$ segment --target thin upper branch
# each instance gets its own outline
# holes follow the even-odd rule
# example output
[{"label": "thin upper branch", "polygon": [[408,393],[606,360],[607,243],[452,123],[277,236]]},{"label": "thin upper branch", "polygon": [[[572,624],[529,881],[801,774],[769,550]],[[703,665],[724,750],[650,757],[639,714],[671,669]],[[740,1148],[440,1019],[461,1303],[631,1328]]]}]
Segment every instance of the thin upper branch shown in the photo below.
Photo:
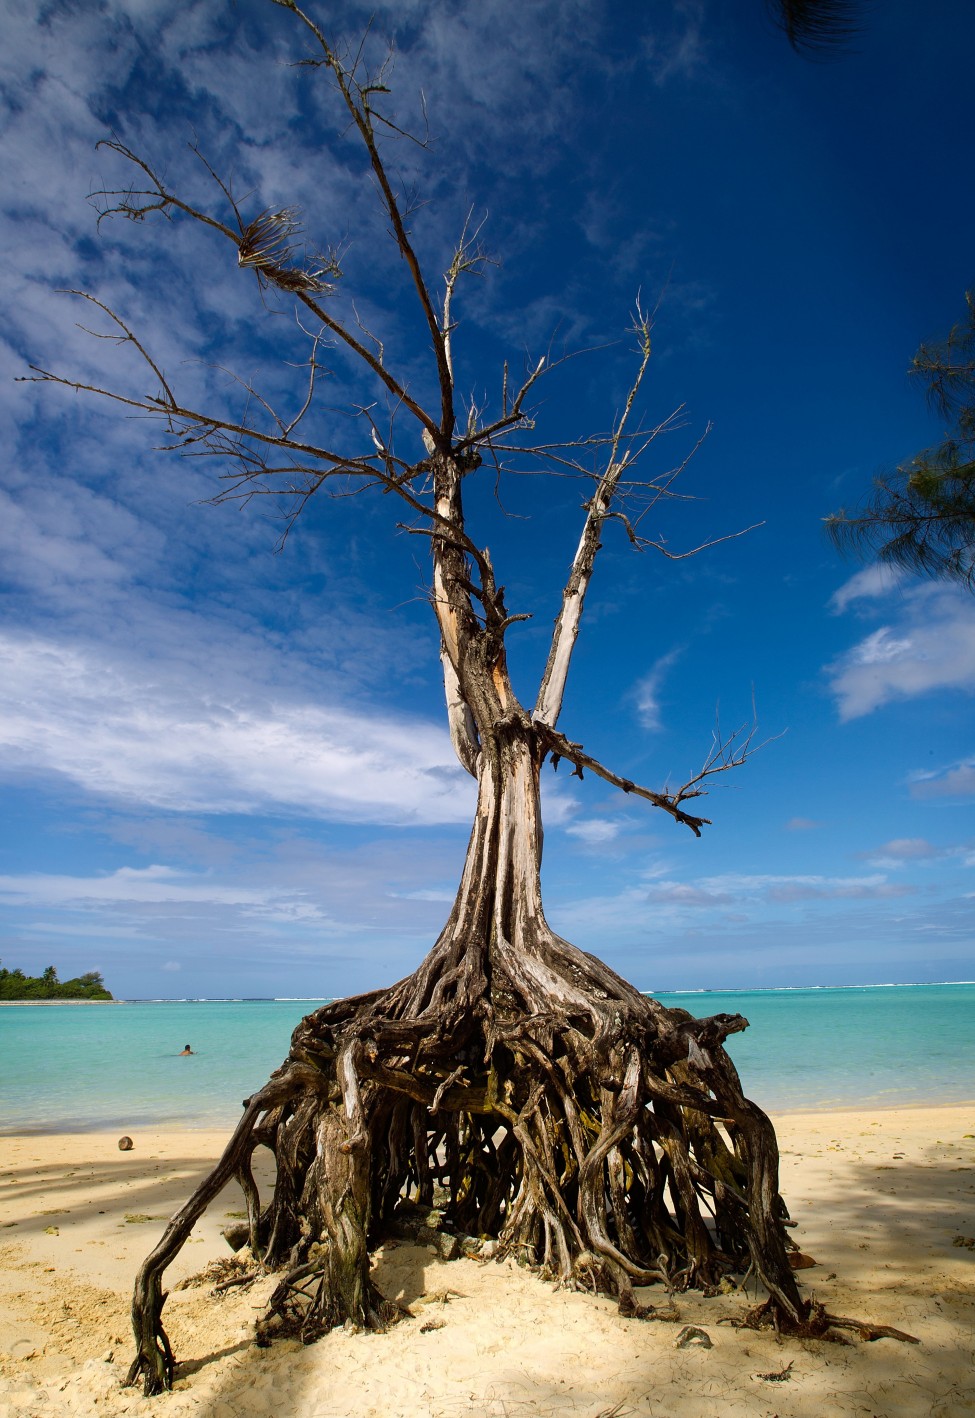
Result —
[{"label": "thin upper branch", "polygon": [[[453,326],[452,313],[452,301],[461,275],[479,272],[488,262],[488,258],[480,247],[479,240],[483,222],[471,234],[470,229],[471,214],[469,212],[450,266],[445,274],[445,291],[443,305],[442,335],[448,372],[452,385],[454,378],[452,343]],[[468,434],[473,429],[473,410],[468,422]]]},{"label": "thin upper branch", "polygon": [[640,339],[640,362],[622,412],[616,422],[611,436],[607,466],[589,503],[582,533],[566,585],[533,715],[535,719],[554,727],[561,710],[571,654],[577,637],[586,595],[596,556],[601,546],[600,535],[602,524],[611,509],[620,479],[631,462],[630,450],[622,446],[627,424],[648,366],[651,352],[650,324],[637,305],[637,317],[634,328]]},{"label": "thin upper branch", "polygon": [[445,339],[419,260],[411,241],[399,202],[394,192],[377,144],[374,125],[376,119],[390,127],[396,128],[372,107],[371,97],[374,92],[385,92],[385,85],[359,85],[354,72],[343,64],[319,27],[293,0],[273,0],[277,4],[296,15],[315,38],[324,56],[324,64],[331,71],[340,94],[366,149],[373,172],[380,190],[398,248],[405,261],[429,331],[437,366],[441,401],[440,437],[450,441],[454,431],[453,385]]},{"label": "thin upper branch", "polygon": [[[290,294],[314,314],[320,324],[343,343],[380,381],[396,401],[409,409],[423,426],[436,433],[438,424],[412,397],[406,387],[388,370],[381,357],[350,330],[341,320],[327,311],[319,298],[327,289],[321,266],[307,268],[292,261],[295,250],[293,243],[299,229],[296,213],[290,208],[262,212],[251,222],[245,224],[234,203],[238,231],[172,193],[149,164],[117,139],[100,143],[140,168],[154,185],[147,189],[104,190],[93,195],[97,198],[118,198],[117,203],[102,210],[100,219],[117,214],[138,222],[154,211],[177,210],[231,240],[237,249],[238,263],[243,269],[253,269],[263,285],[272,285]],[[226,195],[228,187],[218,183]]]},{"label": "thin upper branch", "polygon": [[[295,208],[266,209],[247,220],[233,190],[193,148],[218,190],[223,221],[172,191],[150,164],[115,138],[104,145],[133,165],[137,186],[100,192],[102,218],[115,214],[137,222],[157,212],[169,220],[178,212],[234,243],[239,267],[253,271],[263,292],[272,287],[289,295],[318,321],[315,333],[300,327],[311,345],[296,397],[286,412],[275,408],[275,399],[229,372],[247,396],[241,415],[201,411],[185,400],[126,322],[100,299],[76,291],[111,322],[106,338],[132,349],[156,383],[156,392],[128,395],[31,365],[35,379],[98,395],[164,423],[169,451],[226,460],[225,488],[214,501],[284,494],[291,499],[289,526],[304,504],[327,483],[338,497],[376,486],[399,497],[425,525],[408,529],[431,537],[434,577],[431,598],[441,630],[445,690],[453,744],[465,769],[475,774],[481,750],[472,708],[483,733],[498,700],[503,711],[514,702],[504,661],[504,633],[522,614],[509,614],[487,549],[475,544],[465,529],[461,484],[487,457],[500,473],[507,453],[535,427],[529,401],[540,378],[571,356],[552,359],[551,348],[511,387],[505,365],[499,408],[487,415],[471,396],[465,430],[457,437],[454,400],[453,303],[460,276],[478,271],[487,260],[468,218],[446,275],[442,307],[437,310],[408,229],[412,201],[395,193],[379,146],[383,128],[410,137],[375,107],[385,83],[361,77],[362,50],[347,63],[295,0],[273,0],[303,23],[318,45],[311,63],[329,71],[367,156],[396,247],[405,264],[429,334],[439,388],[439,416],[426,410],[387,365],[383,343],[357,315],[334,315],[326,304],[341,273],[335,255],[308,254]],[[675,792],[644,789],[605,768],[557,731],[567,674],[605,521],[618,519],[635,545],[654,547],[670,558],[681,556],[639,530],[641,521],[659,500],[679,496],[671,487],[681,468],[652,479],[633,477],[636,463],[673,418],[647,431],[633,413],[651,357],[650,320],[636,305],[639,365],[622,409],[608,432],[560,443],[518,447],[520,455],[543,462],[552,474],[584,477],[591,486],[582,532],[565,588],[533,717],[540,744],[557,762],[560,756],[666,811],[697,834],[708,820],[685,811],[681,803],[700,795],[702,781],[745,760],[751,736],[740,750],[718,739],[701,772]],[[320,348],[334,338],[385,391],[385,404],[353,403],[366,452],[350,453],[300,438],[319,403]],[[418,421],[427,456],[408,462],[394,451],[394,422],[404,409]],[[478,672],[488,668],[493,689],[479,704]]]}]

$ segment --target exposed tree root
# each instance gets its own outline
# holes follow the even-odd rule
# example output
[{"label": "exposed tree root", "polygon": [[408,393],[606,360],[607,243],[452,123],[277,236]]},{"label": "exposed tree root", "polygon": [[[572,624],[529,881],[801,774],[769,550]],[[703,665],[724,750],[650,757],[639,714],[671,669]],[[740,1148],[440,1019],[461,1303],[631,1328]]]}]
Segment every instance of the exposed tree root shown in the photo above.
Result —
[{"label": "exposed tree root", "polygon": [[[444,1226],[460,1237],[491,1239],[497,1255],[514,1257],[564,1285],[614,1294],[624,1315],[646,1316],[633,1289],[658,1283],[670,1296],[692,1286],[712,1292],[724,1275],[750,1273],[765,1287],[769,1299],[745,1321],[801,1336],[825,1336],[831,1328],[852,1327],[870,1338],[897,1332],[832,1317],[801,1297],[789,1257],[788,1214],[778,1191],[778,1152],[772,1123],[746,1096],[723,1043],[748,1023],[738,1014],[699,1019],[643,996],[600,961],[554,935],[544,919],[539,886],[538,757],[525,735],[515,734],[482,753],[478,807],[457,899],[441,937],[414,975],[387,989],[325,1005],[298,1024],[286,1062],[251,1100],[218,1166],[174,1219],[138,1276],[132,1309],[138,1350],[128,1376],[152,1394],[172,1385],[174,1360],[162,1322],[161,1276],[207,1205],[232,1176],[239,1180],[247,1203],[249,1249],[265,1268],[284,1272],[258,1330],[259,1343],[284,1330],[308,1341],[339,1325],[382,1330],[396,1316],[369,1280],[369,1248],[435,1204]],[[268,1146],[277,1161],[273,1195],[262,1200],[250,1164],[258,1146]]]},{"label": "exposed tree root", "polygon": [[[811,1301],[804,1305],[804,1317],[796,1327],[788,1329],[789,1333],[798,1337],[820,1339],[843,1343],[847,1343],[837,1331],[845,1330],[854,1331],[861,1340],[868,1341],[889,1338],[918,1345],[919,1339],[893,1327],[832,1315],[819,1302]],[[779,1315],[770,1299],[754,1307],[743,1316],[730,1321],[735,1327],[759,1330],[770,1328],[780,1330]]]},{"label": "exposed tree root", "polygon": [[[622,1314],[644,1315],[633,1288],[658,1283],[669,1292],[716,1285],[723,1275],[752,1269],[770,1296],[745,1322],[794,1334],[824,1336],[831,1326],[853,1328],[866,1337],[907,1335],[830,1316],[801,1297],[788,1259],[787,1212],[778,1192],[776,1141],[768,1117],[745,1097],[722,1040],[747,1025],[737,1014],[698,1020],[642,996],[600,962],[544,931],[517,953],[498,945],[475,968],[450,926],[415,976],[390,989],[331,1004],[308,1016],[296,1029],[289,1058],[251,1100],[219,1164],[176,1217],[140,1271],[132,1310],[138,1350],[128,1376],[152,1395],[173,1384],[174,1358],[161,1321],[161,1277],[208,1203],[232,1176],[240,1181],[247,1201],[250,1249],[267,1266],[284,1272],[258,1330],[258,1343],[286,1331],[308,1341],[338,1325],[383,1329],[397,1315],[370,1282],[368,1252],[412,1205],[441,1208],[445,1225],[461,1235],[497,1239],[497,1254],[514,1256],[564,1284],[615,1294]],[[269,1146],[278,1164],[273,1196],[261,1200],[250,1163],[257,1146]]]}]

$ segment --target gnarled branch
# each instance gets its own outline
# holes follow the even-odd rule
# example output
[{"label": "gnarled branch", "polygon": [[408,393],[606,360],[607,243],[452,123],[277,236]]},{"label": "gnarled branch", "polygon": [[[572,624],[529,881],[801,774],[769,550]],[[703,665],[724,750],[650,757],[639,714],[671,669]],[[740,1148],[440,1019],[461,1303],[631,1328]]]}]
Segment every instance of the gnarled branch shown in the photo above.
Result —
[{"label": "gnarled branch", "polygon": [[[537,736],[547,752],[551,754],[554,768],[563,757],[575,765],[577,776],[581,777],[586,769],[625,792],[643,798],[668,813],[678,822],[688,827],[700,838],[702,826],[710,825],[710,819],[689,814],[680,809],[680,802],[702,794],[686,784],[673,793],[655,791],[641,786],[631,780],[614,773],[584,751],[580,745],[573,743],[563,734],[544,722],[536,721],[534,725]],[[704,774],[699,774],[693,782],[699,782]]]}]

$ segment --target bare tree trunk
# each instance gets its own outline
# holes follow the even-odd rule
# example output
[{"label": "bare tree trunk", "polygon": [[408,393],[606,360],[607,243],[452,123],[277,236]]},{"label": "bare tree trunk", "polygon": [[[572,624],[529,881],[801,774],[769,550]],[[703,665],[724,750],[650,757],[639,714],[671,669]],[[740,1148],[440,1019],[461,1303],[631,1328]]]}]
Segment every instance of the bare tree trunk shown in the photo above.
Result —
[{"label": "bare tree trunk", "polygon": [[[387,990],[325,1006],[301,1022],[263,1110],[252,1105],[221,1164],[220,1176],[241,1175],[265,1263],[286,1267],[259,1332],[264,1340],[282,1328],[308,1339],[340,1323],[381,1326],[388,1312],[370,1282],[367,1250],[414,1204],[440,1203],[446,1226],[459,1235],[496,1238],[500,1250],[564,1282],[613,1292],[625,1313],[642,1314],[633,1286],[713,1286],[723,1274],[753,1267],[773,1295],[777,1323],[802,1328],[809,1319],[787,1259],[774,1136],[765,1114],[745,1100],[721,1041],[746,1023],[737,1015],[699,1021],[645,997],[600,962],[557,937],[544,919],[540,888],[539,739],[495,665],[491,692],[508,712],[480,730],[477,809],[458,894],[441,937],[414,975]],[[151,1393],[172,1381],[172,1362],[159,1318],[159,1271],[178,1247],[147,1261],[135,1307],[139,1352],[133,1365]],[[248,1160],[258,1141],[272,1146],[279,1164],[274,1196],[261,1211]],[[184,1231],[210,1198],[212,1184],[183,1210]]]},{"label": "bare tree trunk", "polygon": [[[586,489],[585,514],[532,716],[518,701],[509,682],[503,645],[511,622],[488,550],[467,535],[462,484],[487,459],[501,472],[516,440],[534,427],[526,401],[548,363],[545,357],[511,390],[506,366],[493,416],[469,405],[459,426],[452,353],[452,300],[459,277],[484,268],[476,232],[460,237],[438,307],[411,240],[409,216],[385,167],[379,137],[395,125],[377,107],[387,85],[364,75],[361,50],[348,66],[298,0],[278,0],[311,39],[363,150],[426,333],[436,408],[417,403],[413,365],[401,378],[385,360],[383,342],[328,301],[336,260],[309,259],[295,209],[265,210],[250,219],[215,172],[221,217],[182,199],[144,159],[116,139],[105,145],[134,168],[135,183],[101,193],[104,210],[140,223],[158,213],[193,220],[232,246],[237,266],[297,304],[312,323],[298,412],[285,415],[245,382],[258,418],[188,404],[124,318],[95,296],[82,297],[108,321],[108,334],[137,357],[158,392],[135,396],[33,367],[36,379],[103,397],[162,421],[169,446],[229,461],[227,499],[283,486],[296,514],[322,486],[382,487],[417,521],[409,530],[429,538],[449,730],[459,762],[479,782],[476,814],[457,898],[437,943],[412,976],[389,988],[327,1005],[300,1022],[287,1058],[246,1110],[219,1164],[172,1221],[139,1272],[132,1304],[137,1351],[129,1373],[151,1394],[173,1384],[174,1358],[164,1330],[162,1276],[203,1210],[232,1175],[242,1183],[255,1262],[284,1272],[257,1332],[262,1342],[282,1328],[307,1340],[338,1324],[383,1326],[392,1311],[370,1282],[368,1250],[412,1206],[434,1203],[452,1232],[483,1239],[561,1282],[614,1293],[626,1314],[643,1314],[634,1286],[711,1287],[725,1274],[754,1271],[771,1297],[753,1320],[815,1336],[840,1323],[801,1298],[790,1266],[774,1132],[763,1112],[747,1100],[722,1042],[748,1022],[726,1014],[703,1020],[663,1007],[551,931],[541,906],[539,773],[545,756],[569,761],[663,810],[698,835],[707,820],[683,806],[704,793],[704,780],[744,763],[751,739],[716,741],[701,770],[678,789],[653,792],[609,770],[556,729],[584,605],[607,521],[618,522],[634,545],[683,556],[638,530],[645,515],[670,492],[679,468],[656,477],[635,476],[635,465],[665,425],[644,429],[634,409],[651,353],[651,319],[636,305],[638,369],[622,409],[605,435],[553,445],[515,444],[546,468],[574,473]],[[371,434],[357,455],[311,441],[322,341],[335,341],[357,365],[371,393],[353,407]],[[250,1162],[258,1145],[272,1149],[277,1165],[273,1194],[262,1202]],[[388,400],[389,430],[384,438],[372,414],[376,389]],[[411,463],[398,453],[418,431],[427,455]],[[396,416],[413,424],[413,434],[392,438]]]}]

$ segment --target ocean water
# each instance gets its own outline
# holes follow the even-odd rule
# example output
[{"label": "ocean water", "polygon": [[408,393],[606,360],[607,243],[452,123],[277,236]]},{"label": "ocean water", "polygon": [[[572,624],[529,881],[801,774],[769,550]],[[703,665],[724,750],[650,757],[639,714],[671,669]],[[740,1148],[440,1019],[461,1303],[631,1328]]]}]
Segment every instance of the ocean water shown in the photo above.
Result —
[{"label": "ocean water", "polygon": [[[258,1089],[287,1054],[292,1029],[320,1001],[165,1001],[98,1005],[0,1008],[0,1132],[110,1130],[125,1132],[152,1125],[233,1128],[244,1098]],[[769,1111],[874,1107],[975,1100],[975,983],[958,984],[659,994],[662,1003],[682,1006],[697,1016],[741,1012],[751,1028],[727,1041],[748,1095]],[[178,1057],[187,1041],[195,1051],[192,1057]]]}]

